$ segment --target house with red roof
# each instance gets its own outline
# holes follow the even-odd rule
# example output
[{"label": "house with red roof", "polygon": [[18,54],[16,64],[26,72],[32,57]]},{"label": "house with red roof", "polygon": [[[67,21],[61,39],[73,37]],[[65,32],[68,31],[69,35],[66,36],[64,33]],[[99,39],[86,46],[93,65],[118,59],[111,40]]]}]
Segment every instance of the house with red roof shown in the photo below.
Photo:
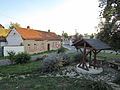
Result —
[{"label": "house with red roof", "polygon": [[35,30],[30,28],[30,26],[27,26],[27,28],[16,27],[12,29],[10,33],[9,34],[6,39],[7,41],[7,46],[15,47],[18,46],[23,46],[24,48],[24,52],[26,52],[30,54],[42,52],[51,50],[55,50],[61,47],[61,39],[56,33],[52,32],[51,33],[49,29],[47,33],[47,31]]}]

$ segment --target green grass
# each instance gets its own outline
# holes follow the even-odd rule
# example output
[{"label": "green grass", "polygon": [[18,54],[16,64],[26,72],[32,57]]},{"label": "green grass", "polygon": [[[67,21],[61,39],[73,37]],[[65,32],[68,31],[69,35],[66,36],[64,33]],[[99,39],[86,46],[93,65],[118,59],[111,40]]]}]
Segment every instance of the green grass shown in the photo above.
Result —
[{"label": "green grass", "polygon": [[49,50],[51,51],[39,52],[41,53],[29,54],[32,56],[44,54],[54,53],[58,51],[56,50]]},{"label": "green grass", "polygon": [[0,69],[0,74],[4,75],[15,74],[19,74],[28,73],[32,73],[32,71],[40,67],[40,66],[42,62],[43,61],[33,61],[35,62],[31,62],[26,64],[20,64],[22,65],[18,64],[20,65],[15,65],[1,66]]},{"label": "green grass", "polygon": [[[41,66],[42,62],[42,59],[41,61],[39,60],[40,61],[35,61],[27,63],[28,64],[15,65],[1,66],[0,69],[0,79],[2,76],[2,80],[0,80],[0,90],[92,90],[91,87],[91,86],[93,83],[93,81],[82,78],[83,79],[77,78],[61,77],[41,77],[42,74],[43,76],[43,74],[40,73],[42,72],[38,72],[37,69]],[[74,56],[74,55],[79,52],[75,52],[77,53],[69,53],[70,56]],[[21,76],[21,75],[25,77],[24,78],[22,77]],[[44,76],[45,75],[46,75],[45,73]]]},{"label": "green grass", "polygon": [[[37,72],[36,69],[38,69],[42,63],[42,61],[34,61],[26,64],[16,65],[12,65],[4,66],[0,67],[0,77],[2,77],[2,80],[0,80],[0,90],[88,90],[88,87],[86,87],[86,83],[87,85],[91,83],[91,81],[89,80],[78,79],[66,77],[41,77],[41,75],[44,75],[40,73],[42,72]],[[25,76],[25,78],[20,77],[21,75]],[[29,76],[26,75],[30,74],[29,75]]]},{"label": "green grass", "polygon": [[117,54],[105,53],[99,53],[98,56],[111,57],[116,58],[120,58],[120,54],[116,55]]},{"label": "green grass", "polygon": [[5,79],[0,81],[0,90],[92,90],[88,87],[91,82],[90,80],[80,79],[76,78],[78,79],[73,78],[63,77],[28,77],[24,79],[19,78],[17,79],[11,78],[13,79]]},{"label": "green grass", "polygon": [[[57,50],[49,50],[51,51],[39,52],[41,53],[30,54],[30,56],[40,55],[43,54],[47,54],[57,52]],[[8,56],[4,56],[6,57],[0,57],[0,60],[4,60],[8,59]]]},{"label": "green grass", "polygon": [[4,60],[8,59],[8,56],[4,56],[6,57],[0,57],[0,60]]}]

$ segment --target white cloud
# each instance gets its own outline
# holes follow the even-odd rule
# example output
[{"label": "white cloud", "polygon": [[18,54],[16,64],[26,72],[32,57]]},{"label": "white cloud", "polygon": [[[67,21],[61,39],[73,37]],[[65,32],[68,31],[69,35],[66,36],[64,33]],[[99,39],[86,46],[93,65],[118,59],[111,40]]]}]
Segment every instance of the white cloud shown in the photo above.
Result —
[{"label": "white cloud", "polygon": [[50,9],[47,11],[41,11],[33,12],[35,11],[30,12],[27,16],[24,16],[21,20],[22,25],[29,25],[33,28],[35,29],[39,29],[43,30],[52,29],[50,30],[59,34],[61,34],[63,30],[68,33],[71,34],[75,34],[75,30],[76,28],[79,33],[94,33],[95,31],[94,27],[97,25],[98,21],[97,22],[98,14],[98,4],[97,0],[65,0],[67,1],[63,4],[55,8]]}]

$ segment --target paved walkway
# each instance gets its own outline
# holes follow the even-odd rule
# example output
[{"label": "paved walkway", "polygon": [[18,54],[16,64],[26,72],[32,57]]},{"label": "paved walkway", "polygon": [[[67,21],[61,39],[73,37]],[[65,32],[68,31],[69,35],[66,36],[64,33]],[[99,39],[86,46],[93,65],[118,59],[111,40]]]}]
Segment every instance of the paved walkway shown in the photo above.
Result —
[{"label": "paved walkway", "polygon": [[8,65],[11,64],[11,61],[7,59],[8,60],[0,60],[0,66]]}]

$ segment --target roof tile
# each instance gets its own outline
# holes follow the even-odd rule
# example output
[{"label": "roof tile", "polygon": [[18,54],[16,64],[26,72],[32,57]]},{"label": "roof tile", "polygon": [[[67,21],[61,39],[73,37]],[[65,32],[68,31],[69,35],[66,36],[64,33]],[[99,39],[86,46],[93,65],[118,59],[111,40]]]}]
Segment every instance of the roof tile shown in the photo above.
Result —
[{"label": "roof tile", "polygon": [[29,40],[27,39],[32,40],[30,39],[37,40],[60,40],[60,37],[54,33],[52,32],[48,32],[37,30],[32,29],[28,29],[24,28],[16,27],[16,29],[24,40],[25,39]]}]

